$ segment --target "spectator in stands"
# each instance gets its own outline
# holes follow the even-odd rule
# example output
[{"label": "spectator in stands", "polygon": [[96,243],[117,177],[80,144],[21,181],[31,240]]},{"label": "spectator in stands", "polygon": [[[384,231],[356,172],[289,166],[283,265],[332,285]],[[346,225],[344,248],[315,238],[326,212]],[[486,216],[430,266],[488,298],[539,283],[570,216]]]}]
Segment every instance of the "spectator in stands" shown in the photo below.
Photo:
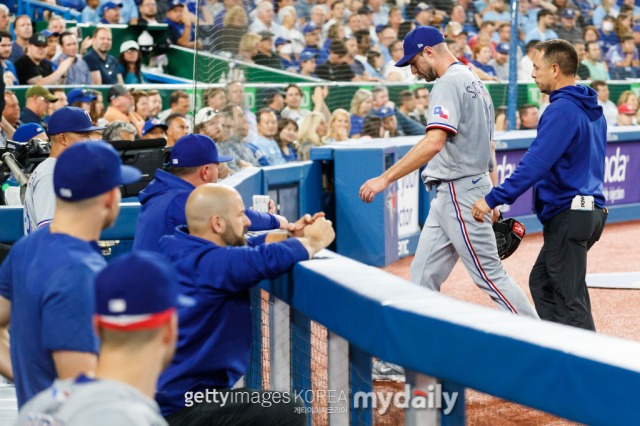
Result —
[{"label": "spectator in stands", "polygon": [[141,66],[142,60],[140,52],[140,47],[137,42],[130,40],[123,43],[120,47],[120,54],[118,58],[119,66],[119,73],[123,76],[124,84],[143,84],[147,82],[144,76],[141,72]]},{"label": "spectator in stands", "polygon": [[219,140],[221,130],[219,120],[218,121],[220,113],[209,107],[204,107],[197,112],[195,119],[194,133],[199,134],[203,134],[210,137],[215,141]]},{"label": "spectator in stands", "polygon": [[433,19],[433,7],[426,3],[422,2],[416,5],[414,9],[414,18],[418,26],[431,26]]},{"label": "spectator in stands", "polygon": [[249,27],[248,31],[251,33],[258,34],[263,31],[267,31],[277,37],[281,37],[281,27],[273,21],[274,17],[274,11],[273,4],[268,1],[264,1],[256,6],[257,14],[257,18]]},{"label": "spectator in stands", "polygon": [[580,41],[583,41],[582,34],[579,28],[576,27],[576,11],[570,8],[566,8],[562,10],[561,17],[561,25],[555,28],[556,33],[558,38],[566,40],[573,44]]},{"label": "spectator in stands", "polygon": [[419,135],[424,133],[424,128],[420,123],[406,116],[395,107],[394,103],[389,100],[389,96],[387,88],[384,86],[377,86],[372,89],[372,109],[368,115],[376,115],[376,111],[384,106],[388,106],[394,110],[398,123],[398,127],[404,135]]},{"label": "spectator in stands", "polygon": [[134,141],[136,137],[137,133],[136,127],[132,123],[117,120],[107,124],[107,128],[103,133],[103,140],[110,142],[111,141],[120,141],[118,140]]},{"label": "spectator in stands", "polygon": [[614,27],[614,18],[610,16],[606,16],[603,20],[601,26],[599,30],[599,37],[597,40],[602,52],[604,58],[606,58],[610,49],[615,46],[619,43],[619,38],[617,34],[613,31]]},{"label": "spectator in stands", "polygon": [[10,86],[19,84],[16,70],[14,65],[10,59],[12,47],[11,36],[9,32],[0,31],[0,63],[2,64],[3,72],[3,79],[6,86]]},{"label": "spectator in stands", "polygon": [[534,80],[532,76],[533,68],[533,59],[537,52],[536,46],[539,42],[539,40],[530,40],[527,44],[525,49],[526,53],[520,61],[518,65],[518,80],[530,82]]},{"label": "spectator in stands", "polygon": [[328,127],[323,115],[317,112],[312,112],[305,117],[303,121],[297,136],[298,143],[297,150],[299,161],[306,161],[310,160],[310,152],[311,148],[324,145],[323,138],[327,135]]},{"label": "spectator in stands", "polygon": [[92,24],[93,23],[100,23],[100,0],[86,0],[86,6],[82,9],[81,20],[84,23]]},{"label": "spectator in stands", "polygon": [[389,27],[385,27],[380,31],[379,36],[379,41],[377,44],[383,56],[383,66],[388,63],[392,61],[390,50],[390,45],[397,40],[397,32]]},{"label": "spectator in stands", "polygon": [[[538,12],[537,19],[537,27],[528,32],[525,39],[525,43],[528,43],[532,40],[537,40],[541,42],[552,39],[557,39],[558,37],[556,32],[551,29],[554,25],[554,16],[552,12],[546,9],[544,9]],[[602,0],[607,1],[609,0]]]},{"label": "spectator in stands", "polygon": [[[169,33],[171,42],[180,46],[188,48],[193,48],[195,47],[192,23],[188,16],[184,12],[185,7],[181,0],[170,0],[170,8],[167,12],[167,17],[165,21],[169,26]],[[202,49],[203,45],[201,40],[198,40],[198,49]]]},{"label": "spectator in stands", "polygon": [[52,61],[57,52],[60,35],[60,33],[54,32],[48,30],[44,30],[40,33],[44,34],[47,39],[47,47],[45,51],[45,56],[43,61],[47,62],[51,65],[53,70],[57,69],[57,65],[53,64]]},{"label": "spectator in stands", "polygon": [[[245,208],[239,194],[235,189],[219,185],[202,185],[193,191],[187,200],[185,214],[188,226],[179,227],[174,235],[161,240],[160,249],[178,268],[183,293],[198,299],[196,304],[179,312],[180,318],[201,318],[195,327],[184,321],[180,321],[181,344],[177,350],[175,360],[160,377],[156,398],[169,421],[179,424],[194,416],[215,424],[228,418],[247,424],[275,424],[298,425],[306,423],[306,414],[300,414],[301,403],[292,401],[271,404],[279,399],[260,390],[260,400],[271,402],[269,410],[256,403],[241,403],[221,408],[220,403],[200,404],[185,409],[184,390],[179,390],[178,382],[186,388],[199,391],[214,388],[224,395],[239,392],[257,394],[246,389],[230,390],[248,367],[252,340],[249,289],[264,279],[277,277],[300,261],[308,259],[335,239],[331,223],[320,217],[304,231],[306,238],[291,238],[287,241],[278,242],[269,235],[263,241],[273,244],[257,244],[258,240],[246,242],[244,232],[252,223],[243,212]],[[212,290],[221,295],[213,305],[209,295]],[[248,244],[254,248],[242,247]]]},{"label": "spectator in stands", "polygon": [[142,0],[138,7],[139,16],[138,23],[141,24],[157,24],[158,22],[156,16],[158,10],[156,0]]},{"label": "spectator in stands", "polygon": [[618,99],[617,104],[618,107],[623,104],[627,104],[632,106],[636,111],[639,105],[638,98],[634,92],[630,90],[624,90],[620,95]]},{"label": "spectator in stands", "polygon": [[587,56],[585,46],[583,42],[577,42],[572,44],[575,49],[578,56],[578,68],[576,73],[577,79],[582,80],[589,80],[590,78],[589,69],[581,61],[586,60]]},{"label": "spectator in stands", "polygon": [[141,90],[135,90],[131,93],[133,98],[134,104],[134,111],[141,117],[145,120],[149,120],[149,101],[147,93]]},{"label": "spectator in stands", "polygon": [[375,27],[379,25],[387,25],[389,21],[389,8],[384,5],[384,0],[369,0],[368,5],[369,9],[373,12],[372,25]]},{"label": "spectator in stands", "polygon": [[363,29],[362,25],[362,21],[360,15],[354,13],[354,14],[350,15],[347,21],[347,24],[345,28],[345,32],[346,36],[353,36],[356,32],[361,30],[362,29]]},{"label": "spectator in stands", "polygon": [[361,81],[359,77],[354,74],[350,66],[345,63],[344,58],[347,54],[347,48],[342,40],[332,40],[330,47],[330,54],[328,60],[316,68],[316,73],[319,78],[332,81]]},{"label": "spectator in stands", "polygon": [[0,31],[9,32],[10,34],[10,27],[11,21],[9,16],[10,14],[9,8],[5,5],[4,4],[0,4]]},{"label": "spectator in stands", "polygon": [[504,0],[491,0],[486,8],[482,13],[482,21],[490,21],[498,23],[501,22],[510,22],[510,13],[505,10]]},{"label": "spectator in stands", "polygon": [[351,128],[351,121],[349,112],[345,109],[339,108],[334,110],[331,116],[328,133],[324,140],[325,143],[340,142],[348,140]]},{"label": "spectator in stands", "polygon": [[609,50],[607,57],[607,62],[613,78],[615,79],[621,77],[616,77],[620,72],[622,68],[631,67],[636,67],[640,66],[640,61],[638,55],[638,51],[631,36],[625,36],[620,39],[620,43]]},{"label": "spectator in stands", "polygon": [[167,139],[166,132],[168,127],[158,119],[154,118],[147,121],[144,126],[142,130],[142,139],[156,139],[160,138]]},{"label": "spectator in stands", "polygon": [[215,87],[213,88],[205,89],[204,94],[204,101],[206,105],[214,110],[219,111],[223,109],[226,106],[227,102],[225,89],[222,87]]},{"label": "spectator in stands", "polygon": [[364,64],[367,63],[367,53],[371,48],[371,37],[369,31],[365,29],[356,31],[353,35],[357,44],[357,53],[354,58]]},{"label": "spectator in stands", "polygon": [[326,33],[325,31],[323,34],[323,27],[326,21],[326,14],[324,5],[317,5],[312,7],[310,15],[310,19],[309,23],[313,23],[320,31],[320,41],[319,45],[322,46]]},{"label": "spectator in stands", "polygon": [[244,111],[250,127],[249,139],[252,140],[258,135],[257,126],[257,116],[245,105],[244,88],[242,82],[234,81],[229,84],[227,88],[227,96],[228,104],[240,106]]},{"label": "spectator in stands", "polygon": [[422,123],[424,120],[428,121],[429,107],[429,103],[430,93],[428,88],[424,87],[419,87],[413,90],[416,99],[416,103],[414,111],[412,115],[413,119]]},{"label": "spectator in stands", "polygon": [[[302,90],[297,86],[291,83],[285,90],[285,101],[286,106],[281,113],[281,117],[292,119],[300,126],[304,117],[310,113],[310,110],[300,108],[303,96]],[[328,88],[315,87],[312,97],[314,107],[313,111],[320,112],[326,117],[330,117],[330,113],[325,103],[325,100],[328,95]]]},{"label": "spectator in stands", "polygon": [[77,88],[70,91],[67,95],[67,100],[69,105],[72,106],[84,109],[85,111],[90,112],[91,110],[91,102],[97,97],[88,89]]},{"label": "spectator in stands", "polygon": [[395,115],[393,109],[387,106],[385,106],[376,111],[377,116],[382,119],[382,123],[384,130],[384,137],[389,137],[404,136],[404,134],[398,129],[396,116]]},{"label": "spectator in stands", "polygon": [[[335,1],[331,6],[330,14],[331,18],[324,24],[323,29],[323,33],[326,33],[328,38],[328,31],[332,26],[337,24],[342,26],[342,31],[344,31],[345,13],[346,6],[343,2]],[[347,35],[345,33],[342,38]]]},{"label": "spectator in stands", "polygon": [[248,33],[243,35],[240,41],[238,48],[238,53],[235,59],[241,61],[252,63],[254,62],[252,58],[258,53],[258,44],[262,37],[256,34]]},{"label": "spectator in stands", "polygon": [[138,134],[141,134],[142,127],[144,126],[145,119],[132,110],[134,106],[134,101],[131,92],[134,89],[127,89],[121,85],[115,85],[110,88],[108,93],[109,105],[105,113],[104,118],[107,123],[117,121],[121,121],[133,124],[136,127]]},{"label": "spectator in stands", "polygon": [[263,153],[263,157],[258,159],[261,165],[278,165],[286,163],[286,162],[278,145],[274,138],[277,132],[277,116],[270,108],[261,108],[256,115],[258,121],[257,125],[258,131],[258,136],[251,140],[250,148],[256,153],[256,149]]},{"label": "spectator in stands", "polygon": [[34,123],[27,123],[17,128],[14,133],[12,140],[16,142],[20,142],[25,143],[35,138],[48,142],[49,140],[48,136],[44,128]]},{"label": "spectator in stands", "polygon": [[121,17],[120,11],[122,4],[118,2],[114,1],[108,1],[101,6],[102,18],[99,23],[110,25],[119,24]]},{"label": "spectator in stands", "polygon": [[471,35],[475,35],[476,33],[475,23],[472,25],[467,24],[467,16],[464,8],[460,5],[456,5],[451,8],[450,17],[450,22],[455,22],[459,23],[463,31],[464,31]]},{"label": "spectator in stands", "polygon": [[411,118],[419,122],[424,126],[426,126],[427,122],[425,115],[421,112],[416,109],[417,102],[416,101],[415,95],[412,91],[408,90],[404,90],[399,93],[398,98],[399,111]]},{"label": "spectator in stands", "polygon": [[289,41],[291,44],[292,53],[296,54],[300,54],[304,48],[305,44],[306,44],[305,37],[297,27],[297,17],[295,9],[293,6],[287,6],[279,10],[278,15],[282,24],[280,38]]},{"label": "spectator in stands", "polygon": [[261,36],[261,40],[258,44],[258,51],[252,59],[256,64],[276,69],[283,70],[283,65],[278,55],[273,52],[273,34],[267,31],[264,31],[259,34]]},{"label": "spectator in stands", "polygon": [[518,110],[520,115],[521,123],[519,130],[524,130],[537,129],[538,122],[539,118],[537,106],[530,104],[522,104]]},{"label": "spectator in stands", "polygon": [[363,124],[362,131],[362,139],[382,138],[384,133],[384,129],[382,119],[377,116],[368,115],[365,119]]},{"label": "spectator in stands", "polygon": [[[14,363],[13,367],[19,408],[37,393],[50,386],[56,378],[65,379],[92,372],[95,368],[98,343],[92,325],[94,310],[94,281],[98,272],[106,266],[106,261],[94,247],[101,231],[112,226],[119,213],[120,185],[136,182],[140,177],[140,171],[123,165],[117,152],[106,144],[80,144],[71,147],[61,154],[57,138],[52,140],[52,156],[38,166],[41,175],[45,164],[50,184],[47,188],[55,213],[50,228],[48,220],[44,229],[16,244],[0,270],[0,291],[4,327],[11,321],[11,354],[13,359],[29,359],[29,363]],[[29,268],[32,261],[37,261],[38,268]],[[98,168],[104,171],[99,174],[94,173]],[[34,333],[42,337],[33,339]],[[42,176],[39,182],[44,185]]]},{"label": "spectator in stands", "polygon": [[631,14],[620,13],[616,18],[614,22],[614,31],[619,38],[625,36],[631,36],[632,32],[633,22]]},{"label": "spectator in stands", "polygon": [[588,68],[591,81],[592,80],[609,80],[610,78],[607,66],[601,59],[601,53],[600,48],[597,42],[593,41],[587,43],[587,58],[581,61],[581,63]]},{"label": "spectator in stands", "polygon": [[388,24],[390,28],[394,30],[396,35],[397,35],[400,29],[400,25],[405,21],[402,14],[402,10],[397,6],[392,6],[389,12],[389,19]]},{"label": "spectator in stands", "polygon": [[[491,52],[493,53],[497,44],[493,39],[496,31],[496,24],[492,21],[485,20],[481,25],[478,34],[469,37],[468,44],[470,50],[469,54],[479,44],[488,44],[491,48]],[[467,42],[467,31],[461,31],[461,32],[452,34],[449,38],[455,37],[460,39],[460,44],[464,46]]]},{"label": "spectator in stands", "polygon": [[26,93],[25,96],[26,101],[25,106],[20,115],[20,120],[23,124],[28,123],[35,123],[43,126],[47,126],[43,118],[46,114],[48,110],[50,102],[56,102],[57,98],[50,93],[47,89],[38,85],[36,85],[29,88]]},{"label": "spectator in stands", "polygon": [[300,63],[300,75],[302,75],[310,77],[319,78],[316,73],[317,65],[317,60],[318,56],[314,54],[310,51],[306,51],[301,54],[299,59]]},{"label": "spectator in stands", "polygon": [[284,107],[284,96],[286,93],[276,88],[268,88],[263,91],[262,96],[263,104],[267,107],[273,110],[276,114],[279,117]]},{"label": "spectator in stands", "polygon": [[185,91],[181,90],[176,90],[172,92],[169,98],[170,108],[159,113],[157,117],[162,120],[166,120],[169,115],[177,113],[185,116],[189,113],[190,105],[190,100],[189,96]]},{"label": "spectator in stands", "polygon": [[15,39],[12,44],[11,54],[9,59],[14,65],[18,58],[24,55],[26,48],[33,34],[33,26],[30,17],[26,15],[22,15],[15,18],[14,25]]},{"label": "spectator in stands", "polygon": [[310,19],[311,7],[316,4],[316,0],[299,0],[295,2],[295,9],[299,20],[302,25],[307,24]]},{"label": "spectator in stands", "polygon": [[189,135],[189,128],[185,116],[181,114],[177,113],[173,113],[168,116],[164,121],[167,126],[167,146],[174,146],[177,141],[184,136]]},{"label": "spectator in stands", "polygon": [[64,83],[64,76],[73,63],[73,58],[68,58],[60,62],[58,69],[55,72],[50,62],[44,60],[47,47],[47,39],[45,35],[40,33],[36,33],[31,38],[27,47],[27,53],[19,58],[15,63],[16,69],[20,83],[24,85],[31,85],[35,84],[46,85],[59,84]]},{"label": "spectator in stands", "polygon": [[5,122],[9,124],[14,130],[24,123],[20,119],[21,115],[20,106],[19,102],[14,92],[9,90],[5,90],[4,94],[5,102],[5,107],[2,113],[2,123],[5,128]]},{"label": "spectator in stands", "polygon": [[217,35],[213,50],[235,53],[238,51],[243,35],[247,33],[248,22],[248,18],[244,9],[242,6],[235,6],[226,13],[222,24],[222,28]]},{"label": "spectator in stands", "polygon": [[380,81],[384,80],[384,77],[381,75],[384,64],[383,54],[376,50],[368,50],[366,53],[366,57],[367,61],[362,65],[364,65],[365,73],[375,80]]},{"label": "spectator in stands", "polygon": [[351,114],[350,119],[351,130],[350,131],[349,138],[360,138],[362,131],[362,127],[366,116],[368,115],[372,108],[372,101],[373,99],[372,92],[366,89],[358,89],[354,95],[351,102],[350,109]]},{"label": "spectator in stands", "polygon": [[509,81],[509,60],[510,46],[507,42],[502,42],[497,45],[493,60],[492,58],[487,64],[488,66],[492,67],[495,72],[496,78],[497,76],[500,80]]},{"label": "spectator in stands", "polygon": [[229,106],[225,108],[220,116],[220,126],[231,126],[231,128],[220,128],[225,131],[224,142],[216,142],[220,153],[224,153],[224,155],[230,156],[234,159],[227,163],[229,167],[232,171],[237,171],[242,168],[251,167],[260,167],[260,163],[247,143],[248,142],[249,126],[246,117],[242,108],[238,106]]},{"label": "spectator in stands", "polygon": [[118,71],[119,65],[116,59],[109,54],[112,44],[112,33],[110,28],[106,27],[98,26],[95,30],[92,37],[92,48],[83,58],[88,65],[91,72],[91,76],[95,85],[103,85],[124,84],[123,76]]},{"label": "spectator in stands", "polygon": [[91,102],[91,108],[89,112],[91,120],[95,126],[106,126],[106,121],[104,118],[104,103],[103,96],[101,92],[97,90],[91,90],[91,93],[96,97]]},{"label": "spectator in stands", "polygon": [[[307,24],[303,27],[303,32],[305,39],[305,45],[302,53],[306,52],[310,52],[315,55],[320,56],[320,50],[319,48],[321,32],[317,26],[311,22]],[[318,64],[319,64],[325,61],[317,60]]]},{"label": "spectator in stands", "polygon": [[286,71],[295,73],[299,71],[299,66],[297,62],[296,57],[293,52],[292,42],[281,37],[276,39],[275,44],[275,48],[284,69]]},{"label": "spectator in stands", "polygon": [[626,104],[621,104],[618,108],[618,112],[616,122],[613,126],[628,126],[637,125],[634,121],[636,110],[632,105]]},{"label": "spectator in stands", "polygon": [[391,54],[392,60],[385,65],[383,69],[383,76],[388,81],[402,81],[410,83],[417,81],[417,77],[411,73],[411,67],[395,67],[395,63],[401,60],[404,55],[403,41],[397,40],[390,45],[389,49]]},{"label": "spectator in stands", "polygon": [[592,25],[588,25],[583,28],[582,37],[586,44],[587,43],[592,41],[597,42],[600,37],[600,33],[596,27]]},{"label": "spectator in stands", "polygon": [[52,88],[50,91],[55,98],[58,100],[49,104],[45,120],[47,124],[50,117],[54,112],[61,108],[69,105],[68,101],[67,96],[63,88]]},{"label": "spectator in stands", "polygon": [[477,44],[474,49],[474,54],[473,58],[471,62],[475,67],[483,71],[489,76],[495,77],[496,73],[492,66],[487,63],[491,60],[491,49],[489,45],[483,44]]},{"label": "spectator in stands", "polygon": [[601,0],[601,4],[595,8],[592,18],[593,25],[597,27],[601,27],[607,17],[611,19],[611,28],[607,30],[609,31],[613,30],[613,19],[618,16],[619,12],[619,7],[615,4],[615,0]]},{"label": "spectator in stands", "polygon": [[158,115],[162,110],[162,99],[158,90],[151,90],[146,92],[148,96],[149,104],[149,118],[154,118],[158,117]]},{"label": "spectator in stands", "polygon": [[79,47],[76,35],[71,32],[63,32],[60,37],[59,40],[61,48],[61,53],[53,62],[55,66],[60,67],[60,64],[65,60],[69,58],[73,58],[72,64],[67,71],[66,84],[71,85],[92,85],[93,81],[88,64],[78,55],[78,51]]},{"label": "spectator in stands", "polygon": [[278,127],[275,139],[279,147],[286,162],[293,162],[298,161],[298,154],[295,148],[298,130],[298,126],[294,120],[283,118],[278,121]]}]

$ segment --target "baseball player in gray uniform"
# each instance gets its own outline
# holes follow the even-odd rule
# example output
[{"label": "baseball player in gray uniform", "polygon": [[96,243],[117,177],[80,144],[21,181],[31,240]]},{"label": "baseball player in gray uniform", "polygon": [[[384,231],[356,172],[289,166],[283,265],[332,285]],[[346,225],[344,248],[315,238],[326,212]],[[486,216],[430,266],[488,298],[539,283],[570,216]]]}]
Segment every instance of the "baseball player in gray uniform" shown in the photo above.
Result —
[{"label": "baseball player in gray uniform", "polygon": [[174,356],[178,332],[176,307],[193,302],[179,295],[178,280],[172,268],[163,256],[150,252],[141,251],[121,256],[111,262],[98,276],[95,283],[96,303],[96,314],[94,322],[101,339],[101,347],[95,377],[80,376],[72,379],[56,380],[51,387],[39,393],[20,410],[17,426],[48,425],[73,426],[168,426],[154,398],[158,377]]},{"label": "baseball player in gray uniform", "polygon": [[[379,177],[367,181],[360,189],[360,197],[366,202],[371,202],[376,194],[387,188],[391,183],[428,163],[422,177],[427,189],[436,192],[410,269],[411,281],[438,291],[460,257],[478,287],[487,293],[500,309],[513,313],[538,318],[536,312],[521,289],[505,271],[499,258],[491,222],[479,223],[471,217],[471,208],[474,202],[488,193],[497,181],[494,170],[495,159],[491,148],[494,126],[494,108],[488,91],[477,76],[450,53],[440,31],[432,27],[417,27],[405,37],[403,45],[405,56],[395,65],[399,67],[410,65],[414,74],[428,81],[438,80],[432,88],[426,136],[407,153],[401,160]],[[493,214],[497,220],[496,210]]]},{"label": "baseball player in gray uniform", "polygon": [[24,226],[24,232],[26,236],[40,227],[51,222],[55,213],[56,197],[53,186],[53,174],[57,157],[69,146],[76,142],[90,140],[93,132],[106,128],[93,126],[89,113],[79,107],[63,107],[53,113],[49,121],[48,131],[51,138],[51,149],[50,156],[35,168],[28,181],[23,212]]}]

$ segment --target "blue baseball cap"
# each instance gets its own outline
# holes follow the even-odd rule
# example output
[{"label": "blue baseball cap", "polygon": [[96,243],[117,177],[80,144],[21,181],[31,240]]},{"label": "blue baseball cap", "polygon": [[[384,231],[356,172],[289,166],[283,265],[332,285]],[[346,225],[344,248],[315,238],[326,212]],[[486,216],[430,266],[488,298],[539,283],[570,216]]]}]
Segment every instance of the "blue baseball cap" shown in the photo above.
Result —
[{"label": "blue baseball cap", "polygon": [[56,162],[53,179],[54,183],[54,189],[56,196],[65,201],[79,201],[97,196],[120,186],[136,182],[141,178],[142,174],[139,170],[133,167],[123,165],[118,152],[109,144],[103,141],[89,141],[76,143],[65,149]]},{"label": "blue baseball cap", "polygon": [[40,125],[35,123],[28,123],[20,126],[14,133],[12,140],[15,142],[20,142],[24,143],[27,142],[39,134],[45,132],[44,128]]},{"label": "blue baseball cap", "polygon": [[67,95],[67,100],[70,105],[76,102],[90,102],[98,97],[93,94],[91,90],[79,88],[77,88],[70,91]]},{"label": "blue baseball cap", "polygon": [[414,9],[414,16],[418,17],[417,16],[418,14],[424,11],[429,11],[433,9],[431,6],[423,2],[421,2],[416,5]]},{"label": "blue baseball cap", "polygon": [[387,117],[395,115],[394,110],[387,106],[382,107],[376,111],[377,116],[383,119]]},{"label": "blue baseball cap", "polygon": [[176,7],[184,7],[184,2],[181,0],[170,0],[169,2],[170,10]]},{"label": "blue baseball cap", "polygon": [[281,37],[277,37],[274,43],[276,48],[282,44],[291,43],[291,41],[287,39]]},{"label": "blue baseball cap", "polygon": [[108,10],[122,7],[122,4],[120,2],[114,1],[107,1],[102,7],[102,13],[104,14],[105,11]]},{"label": "blue baseball cap", "polygon": [[509,43],[505,42],[500,42],[496,47],[496,51],[503,54],[509,54],[510,52],[510,47]]},{"label": "blue baseball cap", "polygon": [[141,134],[143,136],[145,136],[147,132],[156,127],[161,127],[166,131],[169,127],[160,120],[156,118],[150,120],[146,121],[142,129]]},{"label": "blue baseball cap", "polygon": [[437,28],[429,26],[418,26],[406,35],[403,42],[404,55],[402,59],[395,64],[396,67],[403,67],[407,66],[412,58],[426,47],[432,47],[445,42],[444,36],[442,34]]},{"label": "blue baseball cap", "polygon": [[576,17],[576,13],[574,9],[569,8],[565,8],[562,12],[561,17],[567,19],[575,19]]},{"label": "blue baseball cap", "polygon": [[158,253],[146,251],[138,251],[120,256],[113,260],[98,274],[95,284],[95,299],[96,317],[98,325],[103,328],[124,332],[158,328],[166,324],[175,312],[177,307],[194,305],[195,301],[189,297],[180,295],[178,278],[173,268],[164,256]]},{"label": "blue baseball cap", "polygon": [[233,158],[229,156],[219,156],[215,143],[209,136],[198,134],[190,134],[180,138],[173,147],[171,152],[170,163],[171,167],[197,167],[212,163],[230,162]]},{"label": "blue baseball cap", "polygon": [[56,32],[53,32],[49,30],[42,30],[40,33],[44,35],[48,38],[52,36],[60,37],[60,33]]},{"label": "blue baseball cap", "polygon": [[97,130],[103,130],[107,127],[94,126],[88,112],[82,108],[66,106],[59,109],[50,116],[48,127],[48,131],[50,135],[53,135],[70,132],[87,132]]},{"label": "blue baseball cap", "polygon": [[320,29],[312,22],[308,23],[303,27],[303,34],[306,34],[318,29]]},{"label": "blue baseball cap", "polygon": [[299,62],[303,62],[315,58],[317,59],[318,55],[308,50],[306,50],[302,52],[299,57]]},{"label": "blue baseball cap", "polygon": [[378,34],[382,31],[388,27],[388,25],[381,24],[376,26],[376,34]]}]

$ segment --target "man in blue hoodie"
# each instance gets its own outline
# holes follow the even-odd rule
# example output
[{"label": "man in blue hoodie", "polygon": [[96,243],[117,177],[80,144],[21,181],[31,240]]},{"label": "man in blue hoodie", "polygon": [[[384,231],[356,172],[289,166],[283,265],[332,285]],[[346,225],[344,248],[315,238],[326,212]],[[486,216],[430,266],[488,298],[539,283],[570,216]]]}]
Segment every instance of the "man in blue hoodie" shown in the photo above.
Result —
[{"label": "man in blue hoodie", "polygon": [[[232,161],[231,157],[219,156],[214,141],[206,135],[190,134],[179,139],[171,150],[170,173],[159,169],[155,172],[155,178],[139,195],[141,208],[137,221],[133,250],[143,250],[158,251],[158,243],[163,235],[173,235],[177,225],[186,225],[185,205],[190,193],[197,187],[206,183],[216,183],[218,178],[218,163]],[[301,227],[307,216],[297,223],[290,225],[284,217],[254,211],[247,208],[246,214],[252,222],[251,231],[276,229],[295,230]]]},{"label": "man in blue hoodie", "polygon": [[178,272],[181,294],[196,300],[192,306],[178,308],[179,332],[176,354],[169,366],[160,377],[156,397],[163,414],[170,425],[258,424],[263,425],[306,425],[306,418],[301,403],[288,394],[281,394],[276,398],[274,392],[231,388],[244,375],[249,364],[251,347],[253,339],[250,294],[250,289],[265,279],[275,279],[300,261],[309,260],[316,253],[329,245],[335,237],[331,222],[321,218],[294,234],[272,233],[246,240],[244,234],[251,224],[239,193],[234,188],[206,183],[193,190],[186,203],[186,218],[188,226],[179,226],[174,235],[163,237],[160,243],[160,251],[167,256]]},{"label": "man in blue hoodie", "polygon": [[534,210],[544,227],[544,245],[530,275],[529,285],[539,316],[544,319],[595,331],[586,282],[587,252],[601,236],[607,217],[603,190],[607,127],[602,108],[597,103],[597,93],[589,87],[576,85],[575,77],[579,61],[575,48],[565,40],[551,40],[537,44],[533,75],[541,93],[550,95],[550,103],[539,121],[537,135],[515,171],[501,184],[493,188],[491,192],[474,204],[472,214],[477,221],[483,222],[483,216],[498,205],[511,204],[530,187],[534,185]]}]

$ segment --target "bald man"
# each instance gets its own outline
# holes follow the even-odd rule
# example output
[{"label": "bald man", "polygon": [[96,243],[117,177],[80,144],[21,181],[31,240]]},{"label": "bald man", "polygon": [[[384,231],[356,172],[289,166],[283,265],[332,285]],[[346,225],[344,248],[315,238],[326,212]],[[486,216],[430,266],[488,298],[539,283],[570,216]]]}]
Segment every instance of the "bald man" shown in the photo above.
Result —
[{"label": "bald man", "polygon": [[[277,278],[298,262],[311,259],[313,255],[329,245],[336,236],[330,222],[324,218],[322,213],[307,218],[311,224],[295,234],[273,233],[247,239],[244,235],[251,224],[246,214],[241,196],[235,189],[216,184],[205,184],[193,190],[186,203],[187,226],[179,226],[173,236],[166,236],[161,239],[160,251],[168,257],[178,271],[181,293],[195,299],[193,306],[178,309],[179,335],[177,351],[171,364],[160,377],[156,399],[169,425],[230,424],[255,424],[306,425],[306,415],[295,408],[300,406],[294,401],[280,398],[278,403],[266,407],[258,403],[237,403],[232,406],[221,404],[221,398],[239,398],[238,392],[251,392],[251,401],[274,401],[273,396],[266,391],[242,389],[230,390],[245,373],[249,363],[252,340],[252,322],[249,290],[263,280]],[[218,395],[217,402],[197,404],[192,399],[197,392]]]}]

